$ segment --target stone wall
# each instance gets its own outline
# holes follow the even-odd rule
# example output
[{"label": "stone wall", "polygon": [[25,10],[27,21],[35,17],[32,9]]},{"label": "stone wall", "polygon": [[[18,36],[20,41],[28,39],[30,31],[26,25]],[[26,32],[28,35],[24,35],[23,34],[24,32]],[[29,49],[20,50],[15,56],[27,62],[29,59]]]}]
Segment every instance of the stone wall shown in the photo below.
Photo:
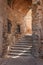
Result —
[{"label": "stone wall", "polygon": [[33,19],[32,23],[33,33],[33,55],[37,57],[40,55],[40,51],[39,53],[41,45],[41,34],[42,28],[41,24],[42,18],[42,9],[41,4],[41,0],[34,0],[32,1],[33,7],[32,6],[33,11],[33,15],[32,19]]},{"label": "stone wall", "polygon": [[[3,41],[4,43],[3,32],[5,32],[6,29],[5,28],[6,28],[6,24],[4,28],[4,25],[6,22],[6,17],[7,19],[6,14],[6,0],[0,0],[0,57],[1,57],[3,52],[4,46],[2,45],[4,45]],[[5,29],[5,30],[4,30],[4,29]]]}]

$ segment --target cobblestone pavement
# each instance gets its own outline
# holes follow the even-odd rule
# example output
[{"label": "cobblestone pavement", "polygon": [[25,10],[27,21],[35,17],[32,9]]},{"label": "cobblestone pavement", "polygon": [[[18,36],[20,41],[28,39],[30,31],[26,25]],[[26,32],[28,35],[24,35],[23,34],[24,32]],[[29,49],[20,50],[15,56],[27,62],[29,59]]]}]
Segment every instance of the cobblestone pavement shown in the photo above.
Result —
[{"label": "cobblestone pavement", "polygon": [[40,59],[36,59],[31,56],[32,57],[27,57],[23,58],[25,57],[20,58],[22,57],[18,58],[14,59],[15,58],[4,59],[0,59],[0,65],[43,65],[43,60],[42,59],[38,60]]}]

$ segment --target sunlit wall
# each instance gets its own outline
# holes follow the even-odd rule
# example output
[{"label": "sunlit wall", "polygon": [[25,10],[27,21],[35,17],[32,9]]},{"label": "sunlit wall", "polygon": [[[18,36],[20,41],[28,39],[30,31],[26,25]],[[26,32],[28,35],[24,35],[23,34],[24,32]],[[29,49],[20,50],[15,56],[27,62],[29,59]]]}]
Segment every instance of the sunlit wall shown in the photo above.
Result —
[{"label": "sunlit wall", "polygon": [[25,34],[27,35],[32,34],[32,9],[30,9],[27,13],[24,18],[25,26]]}]

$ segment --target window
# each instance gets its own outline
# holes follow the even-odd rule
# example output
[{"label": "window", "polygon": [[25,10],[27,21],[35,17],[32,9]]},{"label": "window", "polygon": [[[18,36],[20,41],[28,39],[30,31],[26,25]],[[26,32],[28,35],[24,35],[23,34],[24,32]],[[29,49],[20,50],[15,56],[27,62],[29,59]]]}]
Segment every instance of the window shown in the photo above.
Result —
[{"label": "window", "polygon": [[10,20],[8,18],[8,24],[7,22],[8,28],[8,33],[11,33],[11,27],[12,25]]},{"label": "window", "polygon": [[20,25],[18,24],[16,29],[16,33],[19,34],[20,32]]}]

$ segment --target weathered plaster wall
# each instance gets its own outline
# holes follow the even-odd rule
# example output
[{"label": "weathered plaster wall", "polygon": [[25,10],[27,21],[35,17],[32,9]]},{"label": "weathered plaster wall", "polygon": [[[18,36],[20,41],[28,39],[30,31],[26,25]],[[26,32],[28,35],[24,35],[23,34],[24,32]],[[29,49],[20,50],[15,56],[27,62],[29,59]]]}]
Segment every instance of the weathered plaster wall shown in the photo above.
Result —
[{"label": "weathered plaster wall", "polygon": [[6,22],[6,0],[0,0],[0,58],[3,52],[3,47],[4,43],[3,42],[3,38],[4,26],[2,26],[6,23],[3,22]]}]

